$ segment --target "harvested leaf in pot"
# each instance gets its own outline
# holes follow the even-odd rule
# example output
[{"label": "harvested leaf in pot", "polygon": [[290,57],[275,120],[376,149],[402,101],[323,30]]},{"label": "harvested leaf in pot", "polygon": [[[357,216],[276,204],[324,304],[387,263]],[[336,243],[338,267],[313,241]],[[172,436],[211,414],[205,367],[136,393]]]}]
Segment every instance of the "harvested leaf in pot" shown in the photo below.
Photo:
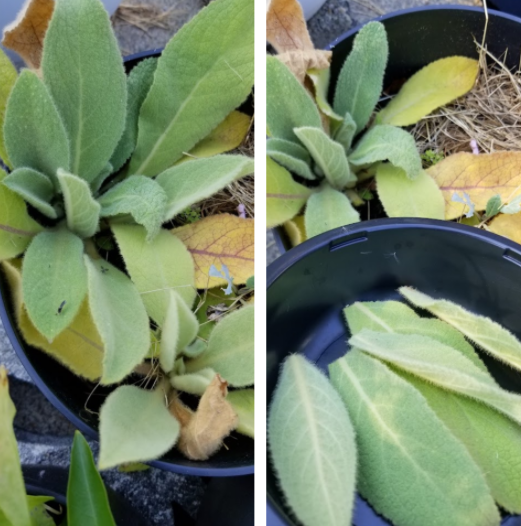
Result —
[{"label": "harvested leaf in pot", "polygon": [[470,91],[474,85],[479,71],[479,62],[475,59],[459,56],[453,56],[434,61],[426,66],[410,78],[402,87],[400,91],[376,117],[376,122],[380,124],[388,124],[396,126],[408,126],[416,123],[436,109],[449,103]]},{"label": "harvested leaf in pot", "polygon": [[0,49],[0,77],[2,81],[0,84],[0,158],[6,166],[10,168],[12,167],[6,151],[4,136],[4,124],[7,102],[17,78],[17,73],[16,69],[2,49]]},{"label": "harvested leaf in pot", "polygon": [[228,384],[217,373],[201,398],[196,411],[194,412],[184,405],[177,397],[170,403],[170,411],[181,424],[180,436],[177,445],[178,449],[191,460],[206,460],[212,455],[219,450],[223,443],[223,439],[227,437],[237,426],[238,418],[231,405],[226,399]]},{"label": "harvested leaf in pot", "polygon": [[296,174],[309,180],[315,180],[316,176],[311,169],[311,157],[306,149],[294,142],[283,139],[271,138],[267,140],[266,147],[267,155],[272,159],[287,169]]},{"label": "harvested leaf in pot", "polygon": [[236,431],[249,437],[254,438],[254,389],[240,389],[229,392],[227,396],[227,400],[232,406],[238,417],[239,421]]},{"label": "harvested leaf in pot", "polygon": [[433,298],[410,287],[402,287],[398,290],[407,300],[417,307],[425,309],[462,332],[467,338],[479,347],[497,359],[521,371],[521,343],[512,333],[489,318],[472,313],[460,306],[447,300]]},{"label": "harvested leaf in pot", "polygon": [[500,517],[483,474],[461,442],[455,438],[441,422],[418,391],[390,370],[387,366],[357,350],[353,350],[329,366],[331,380],[347,407],[355,428],[357,445],[359,452],[358,489],[377,511],[399,526],[432,526],[441,524],[463,526],[498,526]]},{"label": "harvested leaf in pot", "polygon": [[204,289],[228,285],[226,278],[210,277],[209,273],[212,265],[221,268],[226,265],[235,285],[244,284],[248,278],[254,273],[254,219],[243,219],[230,214],[219,214],[210,216],[191,224],[171,230],[171,233],[183,242],[194,259],[195,267],[195,284],[198,289]]},{"label": "harvested leaf in pot", "polygon": [[176,390],[185,392],[193,395],[202,396],[205,392],[216,375],[216,372],[210,368],[202,369],[190,374],[175,374],[171,376],[170,383]]},{"label": "harvested leaf in pot", "polygon": [[494,233],[508,238],[517,243],[521,243],[521,212],[513,215],[504,215],[502,214],[493,219],[489,226],[489,230]]},{"label": "harvested leaf in pot", "polygon": [[275,471],[288,504],[300,522],[306,526],[336,525],[341,526],[351,524],[355,487],[358,469],[357,450],[354,431],[347,412],[339,396],[324,374],[299,354],[289,356],[284,363],[269,411],[268,422],[269,447]]}]

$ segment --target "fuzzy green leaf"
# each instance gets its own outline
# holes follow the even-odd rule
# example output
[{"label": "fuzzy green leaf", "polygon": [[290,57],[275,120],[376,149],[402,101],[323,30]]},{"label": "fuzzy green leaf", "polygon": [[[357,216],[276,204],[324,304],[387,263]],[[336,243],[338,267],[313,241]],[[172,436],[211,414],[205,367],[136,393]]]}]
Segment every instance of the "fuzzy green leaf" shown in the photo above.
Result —
[{"label": "fuzzy green leaf", "polygon": [[98,201],[101,206],[101,217],[110,217],[122,214],[131,214],[135,221],[147,229],[147,241],[151,241],[159,232],[164,219],[167,208],[167,195],[159,183],[145,176],[130,176],[100,197]]},{"label": "fuzzy green leaf", "polygon": [[101,409],[100,418],[100,448],[99,465],[100,469],[107,469],[127,462],[141,462],[156,459],[171,449],[176,443],[179,433],[180,427],[177,421],[170,413],[165,404],[165,393],[161,387],[153,391],[148,391],[132,386],[121,386],[108,396]]},{"label": "fuzzy green leaf", "polygon": [[412,180],[406,175],[405,171],[389,163],[381,163],[377,166],[376,179],[378,195],[388,217],[418,217],[445,220],[445,199],[439,187],[426,171],[421,170],[416,178]]},{"label": "fuzzy green leaf", "polygon": [[100,384],[106,385],[119,382],[129,374],[146,356],[150,347],[149,319],[138,291],[135,286],[125,274],[104,260],[93,260],[87,256],[83,256],[88,272],[88,284],[89,304],[93,319],[104,344],[103,372]]},{"label": "fuzzy green leaf", "polygon": [[334,137],[335,141],[339,143],[343,146],[346,153],[350,152],[352,146],[353,140],[356,134],[356,123],[353,118],[348,112],[346,114],[340,125],[336,131]]},{"label": "fuzzy green leaf", "polygon": [[163,217],[164,221],[169,220],[190,206],[207,198],[221,190],[234,181],[252,173],[254,169],[254,162],[252,158],[240,155],[219,155],[214,157],[190,160],[167,170],[159,175],[156,179],[157,183],[162,187],[167,197],[167,205],[166,212]]},{"label": "fuzzy green leaf", "polygon": [[299,520],[306,526],[344,526],[351,524],[357,466],[357,449],[352,425],[341,399],[324,374],[300,355],[292,355],[284,363],[269,412],[268,423],[269,446],[275,469],[288,504]]},{"label": "fuzzy green leaf", "polygon": [[116,526],[111,510],[106,489],[103,481],[96,468],[92,453],[87,442],[80,432],[76,430],[72,447],[67,494],[67,514],[68,526]]},{"label": "fuzzy green leaf", "polygon": [[307,70],[307,75],[313,83],[315,91],[315,100],[321,112],[331,120],[331,127],[334,128],[342,121],[342,117],[334,112],[328,101],[328,95],[330,79],[330,68],[324,69],[311,69]]},{"label": "fuzzy green leaf", "polygon": [[97,194],[103,184],[107,179],[113,172],[113,165],[109,162],[100,173],[92,182],[90,186],[92,190],[93,194]]},{"label": "fuzzy green leaf", "polygon": [[190,345],[184,349],[183,349],[181,353],[183,357],[190,358],[196,358],[207,350],[207,343],[201,339],[197,339]]},{"label": "fuzzy green leaf", "polygon": [[67,220],[67,225],[70,230],[82,238],[88,238],[94,235],[99,229],[99,221],[101,206],[93,197],[88,183],[83,179],[59,169],[57,173],[57,177],[60,185],[64,200]]},{"label": "fuzzy green leaf", "polygon": [[323,130],[317,128],[307,127],[295,128],[294,132],[304,145],[327,179],[332,186],[338,189],[342,189],[347,186],[353,186],[356,182],[356,177],[350,170],[343,146],[329,137]]},{"label": "fuzzy green leaf", "polygon": [[372,164],[376,162],[388,160],[392,165],[405,171],[408,178],[413,179],[419,176],[422,170],[422,163],[414,139],[411,134],[399,128],[387,125],[379,125],[370,129],[357,144],[349,157],[349,162],[357,167],[361,167]]},{"label": "fuzzy green leaf", "polygon": [[342,68],[335,88],[334,109],[337,114],[344,115],[348,113],[352,116],[357,125],[357,132],[361,131],[369,121],[382,92],[384,75],[387,64],[389,52],[387,36],[384,26],[378,22],[370,22],[359,31],[354,41],[353,48]]},{"label": "fuzzy green leaf", "polygon": [[339,227],[355,223],[360,221],[359,213],[353,208],[350,201],[346,195],[334,189],[326,184],[320,191],[312,195],[308,200],[305,212],[305,222],[306,234],[308,239],[315,236],[333,229]]},{"label": "fuzzy green leaf", "polygon": [[149,315],[159,326],[163,326],[170,299],[170,290],[176,290],[190,308],[196,296],[194,263],[190,254],[182,242],[168,231],[162,230],[152,242],[146,242],[146,230],[140,226],[112,224],[112,229],[114,233],[128,272],[142,297],[143,302]]},{"label": "fuzzy green leaf", "polygon": [[171,377],[171,385],[176,389],[193,395],[202,396],[214,378],[217,372],[210,368],[206,368],[190,374],[182,374]]},{"label": "fuzzy green leaf", "polygon": [[309,180],[315,180],[316,178],[310,167],[311,159],[310,155],[302,146],[290,141],[282,139],[270,138],[267,142],[266,146],[267,154],[278,163],[294,173]]},{"label": "fuzzy green leaf", "polygon": [[216,324],[210,335],[207,350],[200,356],[186,363],[186,369],[189,374],[206,368],[210,368],[216,371],[233,387],[243,387],[253,385],[254,381],[254,305],[249,305],[227,315]]},{"label": "fuzzy green leaf", "polygon": [[70,141],[70,166],[59,165],[91,183],[99,175],[110,159],[121,137],[125,124],[127,96],[126,79],[119,47],[111,26],[110,19],[102,3],[97,0],[71,0],[57,2],[46,34],[42,60],[43,77],[61,116]]},{"label": "fuzzy green leaf", "polygon": [[321,119],[317,106],[309,94],[289,69],[275,57],[268,56],[266,69],[267,81],[267,99],[266,114],[268,131],[271,137],[299,143],[293,128],[306,127],[311,127],[322,129]]},{"label": "fuzzy green leaf", "polygon": [[491,197],[488,201],[486,205],[486,212],[485,212],[487,219],[491,218],[497,215],[501,210],[503,206],[503,203],[500,195],[498,194]]},{"label": "fuzzy green leaf", "polygon": [[6,151],[4,137],[4,132],[3,128],[7,103],[9,96],[17,78],[17,73],[16,69],[7,56],[4,51],[0,47],[0,77],[2,81],[0,84],[0,158],[8,167],[12,167]]},{"label": "fuzzy green leaf", "polygon": [[228,402],[230,402],[234,410],[237,414],[239,418],[239,423],[236,429],[236,431],[249,437],[254,438],[254,389],[238,389],[240,390],[235,390],[228,393],[227,398]]},{"label": "fuzzy green leaf", "polygon": [[83,243],[77,236],[63,228],[58,230],[42,232],[35,237],[27,249],[23,262],[22,281],[23,296],[29,317],[39,332],[45,336],[49,341],[53,341],[62,331],[70,325],[78,312],[87,292],[87,273],[83,260]]},{"label": "fuzzy green leaf", "polygon": [[510,365],[521,371],[521,344],[517,338],[506,329],[490,319],[470,312],[456,304],[447,300],[437,300],[410,287],[402,287],[398,290],[407,300],[416,306],[425,309],[462,332],[465,336],[479,347],[499,360]]},{"label": "fuzzy green leaf", "polygon": [[54,219],[58,217],[56,211],[50,203],[55,191],[52,181],[44,174],[30,168],[17,168],[3,180],[4,185],[20,196],[35,208],[48,217]]},{"label": "fuzzy green leaf", "polygon": [[44,84],[34,71],[24,70],[20,75],[13,89],[6,108],[4,130],[5,138],[5,144],[9,158],[14,168],[22,167],[35,169],[51,177],[56,183],[55,178],[58,168],[69,169],[69,143],[64,125],[61,119],[57,108]]},{"label": "fuzzy green leaf", "polygon": [[141,107],[152,85],[157,64],[157,58],[148,58],[138,63],[131,71],[128,76],[127,82],[128,100],[127,105],[125,129],[117,147],[110,160],[114,171],[118,171],[122,167],[132,154],[136,145],[138,134],[138,120]]},{"label": "fuzzy green leaf", "polygon": [[254,78],[254,4],[252,0],[221,0],[204,8],[171,39],[159,59],[153,84],[140,112],[138,141],[130,166],[130,173],[151,176],[155,176],[171,166],[205,137],[234,109],[244,101],[252,89]]}]

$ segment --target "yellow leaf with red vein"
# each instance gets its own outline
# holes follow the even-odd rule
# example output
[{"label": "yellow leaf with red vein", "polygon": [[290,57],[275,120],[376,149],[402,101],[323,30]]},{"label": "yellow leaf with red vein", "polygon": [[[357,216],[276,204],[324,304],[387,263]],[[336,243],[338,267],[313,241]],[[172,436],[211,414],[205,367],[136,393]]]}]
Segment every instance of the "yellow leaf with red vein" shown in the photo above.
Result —
[{"label": "yellow leaf with red vein", "polygon": [[220,271],[224,263],[227,267],[235,285],[244,284],[248,278],[254,274],[254,219],[243,219],[230,214],[220,214],[205,218],[197,222],[172,230],[172,233],[182,240],[192,255],[195,263],[195,284],[198,289],[204,289],[228,285],[225,279],[208,276],[210,268],[213,264]]},{"label": "yellow leaf with red vein", "polygon": [[499,153],[474,155],[470,153],[458,153],[450,156],[427,170],[428,174],[434,179],[442,191],[446,203],[445,218],[449,220],[460,217],[469,209],[461,203],[452,201],[452,197],[456,193],[461,196],[463,192],[467,193],[474,204],[476,211],[485,211],[488,200],[496,194],[500,195],[502,201],[508,203],[516,196],[521,193],[521,152],[497,152]]},{"label": "yellow leaf with red vein", "polygon": [[508,238],[513,241],[521,244],[521,213],[511,215],[507,214],[501,214],[494,218],[489,227],[490,231],[494,233]]},{"label": "yellow leaf with red vein", "polygon": [[313,50],[314,46],[311,40],[307,27],[302,8],[297,0],[271,0],[267,14],[267,39],[272,45],[278,53],[299,50]]}]

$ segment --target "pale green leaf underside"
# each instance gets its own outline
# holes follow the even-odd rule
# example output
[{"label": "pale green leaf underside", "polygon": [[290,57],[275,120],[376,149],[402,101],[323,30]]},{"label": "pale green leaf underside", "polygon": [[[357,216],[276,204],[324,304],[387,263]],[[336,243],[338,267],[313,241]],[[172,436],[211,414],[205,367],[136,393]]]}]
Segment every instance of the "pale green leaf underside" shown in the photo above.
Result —
[{"label": "pale green leaf underside", "polygon": [[35,237],[27,249],[23,261],[22,278],[23,296],[29,317],[39,332],[45,336],[49,341],[53,341],[74,319],[87,292],[87,273],[83,260],[83,243],[77,236],[63,228],[58,230],[42,232]]},{"label": "pale green leaf underside", "polygon": [[8,98],[15,83],[17,78],[17,73],[16,69],[7,56],[4,51],[0,47],[0,77],[2,81],[0,85],[0,159],[10,168],[12,167],[6,151],[4,137],[4,132],[3,128],[6,108]]},{"label": "pale green leaf underside", "polygon": [[236,431],[249,437],[254,438],[254,389],[241,389],[228,392],[227,399],[231,404],[239,419],[239,423]]},{"label": "pale green leaf underside", "polygon": [[269,411],[268,422],[269,447],[275,470],[288,504],[303,526],[345,526],[351,524],[357,467],[357,451],[354,432],[347,412],[339,396],[324,374],[300,355],[292,355],[284,363]]},{"label": "pale green leaf underside", "polygon": [[167,409],[163,390],[147,391],[134,386],[121,386],[108,396],[101,409],[100,420],[100,450],[99,465],[100,469],[107,469],[123,463],[134,462],[140,462],[156,459],[171,449],[176,443],[180,428],[179,424]]},{"label": "pale green leaf underside", "polygon": [[309,180],[314,180],[317,178],[310,168],[311,158],[308,152],[302,147],[294,142],[283,139],[271,138],[266,142],[266,153],[274,160],[292,172]]},{"label": "pale green leaf underside", "polygon": [[483,475],[465,448],[442,424],[417,390],[400,378],[385,365],[357,350],[353,350],[330,366],[331,380],[347,407],[356,430],[359,459],[358,489],[377,511],[399,526],[498,526],[500,518]]},{"label": "pale green leaf underside", "polygon": [[210,335],[207,349],[201,356],[186,362],[186,369],[188,373],[196,372],[201,369],[210,368],[216,371],[233,387],[243,387],[253,385],[254,381],[254,305],[249,305],[229,314],[216,324]]},{"label": "pale green leaf underside", "polygon": [[346,153],[350,152],[352,146],[353,140],[356,134],[356,123],[353,118],[349,113],[346,113],[344,118],[335,133],[334,139],[343,146]]},{"label": "pale green leaf underside", "polygon": [[202,396],[214,378],[217,372],[210,368],[206,368],[190,374],[175,375],[171,377],[171,385],[176,389],[193,395]]},{"label": "pale green leaf underside", "polygon": [[103,372],[101,382],[105,385],[119,382],[133,371],[135,367],[145,358],[150,347],[149,319],[139,293],[135,286],[125,274],[104,260],[94,260],[86,255],[84,258],[88,273],[88,289],[90,310],[94,321],[104,344]]},{"label": "pale green leaf underside", "polygon": [[151,176],[155,176],[171,166],[223,121],[227,115],[244,101],[252,89],[254,78],[254,6],[252,0],[220,0],[217,4],[212,3],[198,13],[193,19],[177,32],[167,45],[158,62],[153,84],[142,106],[139,118],[139,129],[137,145],[130,166],[130,173]]}]

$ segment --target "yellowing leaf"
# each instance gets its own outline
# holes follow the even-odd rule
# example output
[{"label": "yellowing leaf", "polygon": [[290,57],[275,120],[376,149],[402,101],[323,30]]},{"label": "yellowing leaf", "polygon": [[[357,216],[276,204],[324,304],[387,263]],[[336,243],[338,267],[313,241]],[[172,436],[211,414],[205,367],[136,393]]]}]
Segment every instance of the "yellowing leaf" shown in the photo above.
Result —
[{"label": "yellowing leaf", "polygon": [[195,266],[195,284],[198,289],[205,289],[220,286],[224,286],[228,283],[223,278],[209,277],[209,271],[212,264],[219,269],[226,264],[234,284],[244,284],[249,277],[254,274],[254,219],[244,219],[228,214],[219,214],[173,230],[172,233],[184,243],[194,258]]},{"label": "yellowing leaf", "polygon": [[309,35],[302,8],[299,3],[294,0],[271,0],[267,14],[267,39],[278,53],[297,50],[313,50],[314,46]]},{"label": "yellowing leaf", "polygon": [[28,66],[34,69],[39,69],[41,60],[44,38],[51,18],[54,10],[55,0],[29,0],[25,5],[15,21],[9,26],[5,28],[2,44],[18,53],[24,60]]},{"label": "yellowing leaf", "polygon": [[298,245],[307,240],[303,214],[295,217],[293,219],[284,223],[284,228],[288,236],[293,247]]},{"label": "yellowing leaf", "polygon": [[291,50],[276,56],[280,61],[287,66],[303,85],[307,74],[307,71],[311,69],[316,70],[328,70],[332,56],[332,52],[324,50],[308,50],[304,51],[298,50]]},{"label": "yellowing leaf", "polygon": [[4,136],[3,127],[6,107],[8,98],[15,83],[17,78],[17,73],[14,66],[1,48],[0,51],[0,80],[1,78],[0,87],[0,159],[2,159],[5,164],[11,167],[7,154],[4,141]]},{"label": "yellowing leaf", "polygon": [[489,226],[490,231],[494,233],[508,238],[518,243],[521,243],[521,213],[511,215],[501,214],[494,219]]},{"label": "yellowing leaf", "polygon": [[461,56],[454,56],[441,59],[429,64],[414,75],[405,83],[398,94],[377,116],[377,123],[405,126],[414,124],[434,110],[452,101],[468,92],[474,86],[479,70],[479,61]]},{"label": "yellowing leaf", "polygon": [[496,194],[500,195],[503,202],[508,202],[521,191],[521,152],[496,152],[498,153],[476,155],[469,153],[459,153],[449,156],[426,171],[434,179],[442,191],[446,202],[445,219],[450,220],[461,216],[468,209],[459,202],[452,201],[452,197],[456,193],[466,192],[475,206],[475,211],[485,211],[488,200]]}]

